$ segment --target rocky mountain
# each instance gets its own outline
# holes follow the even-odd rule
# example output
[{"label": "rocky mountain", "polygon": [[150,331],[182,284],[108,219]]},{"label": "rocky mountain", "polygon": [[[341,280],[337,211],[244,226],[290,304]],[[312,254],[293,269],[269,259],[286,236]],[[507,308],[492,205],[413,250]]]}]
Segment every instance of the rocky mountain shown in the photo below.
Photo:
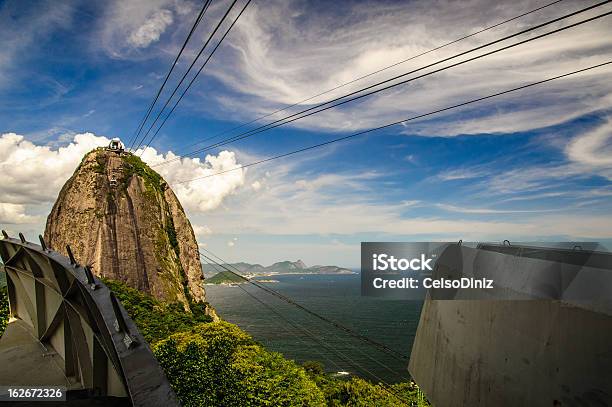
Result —
[{"label": "rocky mountain", "polygon": [[[351,270],[335,266],[322,266],[318,265],[309,267],[301,260],[297,260],[296,262],[288,261],[277,262],[269,266],[263,266],[259,264],[252,264],[241,262],[230,264],[226,264],[227,267],[231,266],[233,270],[237,270],[244,275],[264,275],[287,274],[352,274]],[[212,275],[216,274],[219,268],[218,266],[214,267],[208,264],[203,264],[204,273],[208,275]]]},{"label": "rocky mountain", "polygon": [[203,278],[198,248],[193,230],[179,201],[164,179],[136,156],[121,150],[98,148],[85,155],[81,163],[63,187],[47,219],[45,239],[49,247],[66,255],[66,245],[69,244],[78,262],[91,266],[93,271],[97,275],[122,281],[161,300],[182,302],[187,308],[190,301],[205,301]]},{"label": "rocky mountain", "polygon": [[296,262],[286,261],[278,262],[271,265],[267,267],[267,271],[276,273],[285,272],[289,272],[299,270],[304,270],[308,268],[302,260],[297,260]]}]

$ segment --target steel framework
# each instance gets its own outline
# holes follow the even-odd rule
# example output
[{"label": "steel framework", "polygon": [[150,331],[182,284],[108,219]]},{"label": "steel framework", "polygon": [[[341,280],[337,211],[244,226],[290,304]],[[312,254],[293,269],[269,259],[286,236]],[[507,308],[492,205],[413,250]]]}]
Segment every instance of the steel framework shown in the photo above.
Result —
[{"label": "steel framework", "polygon": [[[10,309],[10,318],[5,335],[18,326],[25,327],[47,352],[58,358],[61,370],[66,379],[69,400],[72,393],[87,398],[111,399],[136,406],[179,406],[178,401],[154,355],[121,304],[115,296],[89,269],[78,264],[68,245],[69,258],[47,248],[41,236],[39,245],[27,242],[21,232],[18,239],[9,238],[6,232],[2,231],[3,237],[0,241],[0,254],[6,274]],[[15,377],[16,383],[1,383],[37,385],[29,382],[27,377]],[[3,363],[0,359],[0,370],[13,368],[10,363]]]}]

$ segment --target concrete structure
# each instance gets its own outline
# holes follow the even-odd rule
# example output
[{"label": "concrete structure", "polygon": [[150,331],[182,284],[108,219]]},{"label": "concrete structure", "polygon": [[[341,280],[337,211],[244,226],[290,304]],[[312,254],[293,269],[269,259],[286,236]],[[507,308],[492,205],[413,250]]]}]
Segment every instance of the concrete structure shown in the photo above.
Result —
[{"label": "concrete structure", "polygon": [[67,389],[68,405],[157,406],[179,406],[178,402],[161,369],[145,341],[117,299],[102,282],[95,277],[88,268],[79,266],[68,247],[69,258],[47,249],[41,237],[41,246],[27,243],[21,234],[19,239],[10,239],[3,230],[4,238],[0,240],[0,253],[7,277],[10,311],[9,323],[0,341],[0,385],[5,386],[58,386]]},{"label": "concrete structure", "polygon": [[[514,276],[503,289],[478,299],[461,299],[461,291],[456,292],[453,300],[433,300],[431,296],[425,301],[411,355],[409,371],[435,407],[466,406],[612,406],[612,315],[610,303],[561,299],[533,299],[534,295],[554,292],[558,287],[535,283],[521,260],[558,262],[565,259],[559,268],[547,268],[548,272],[559,271],[559,290],[555,295],[563,297],[573,292],[572,285],[581,284],[580,272],[571,271],[572,261],[583,271],[592,266],[601,271],[590,276],[607,274],[608,281],[612,278],[610,266],[610,254],[599,254],[580,257],[580,250],[573,253],[550,250],[516,251],[517,247],[481,246],[477,249],[457,246],[448,252],[452,258],[434,271],[434,275],[479,275],[477,269],[462,270],[460,264],[480,264],[479,256],[492,256],[498,268],[494,273]],[[509,291],[515,299],[507,300]]]}]

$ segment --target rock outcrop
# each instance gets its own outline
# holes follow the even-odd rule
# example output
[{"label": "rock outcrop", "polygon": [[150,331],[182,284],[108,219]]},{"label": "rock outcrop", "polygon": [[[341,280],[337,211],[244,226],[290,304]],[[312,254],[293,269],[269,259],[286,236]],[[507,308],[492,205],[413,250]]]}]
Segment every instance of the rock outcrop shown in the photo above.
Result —
[{"label": "rock outcrop", "polygon": [[66,254],[66,245],[69,244],[77,260],[82,264],[90,265],[96,275],[122,281],[161,300],[182,302],[188,308],[190,301],[205,301],[202,270],[197,243],[191,226],[178,199],[162,177],[149,167],[136,156],[127,152],[98,148],[85,156],[73,175],[63,187],[48,217],[45,232],[45,240],[52,249]]}]

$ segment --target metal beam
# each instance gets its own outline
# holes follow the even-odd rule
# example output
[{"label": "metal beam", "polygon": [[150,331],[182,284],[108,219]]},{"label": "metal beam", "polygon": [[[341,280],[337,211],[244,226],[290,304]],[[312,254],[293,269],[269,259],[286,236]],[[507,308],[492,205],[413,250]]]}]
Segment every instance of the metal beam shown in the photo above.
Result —
[{"label": "metal beam", "polygon": [[[32,325],[19,323],[19,329],[32,329],[31,336],[40,342],[40,350],[63,359],[62,367],[64,378],[69,377],[73,384],[69,391],[80,396],[89,394],[93,397],[117,397],[127,401],[134,406],[179,406],[178,401],[162,370],[145,341],[119,301],[101,281],[95,277],[87,267],[80,266],[73,254],[68,258],[47,248],[44,240],[40,239],[41,246],[27,242],[21,233],[19,239],[11,239],[4,231],[0,243],[0,254],[6,271],[11,317],[30,321]],[[7,371],[5,377],[13,377],[22,384],[28,380],[28,372]],[[11,364],[0,359],[0,371],[12,368]],[[54,299],[60,303],[56,313],[47,307],[55,305]],[[3,355],[3,341],[0,339],[0,355]],[[9,323],[7,332],[18,325]]]}]

